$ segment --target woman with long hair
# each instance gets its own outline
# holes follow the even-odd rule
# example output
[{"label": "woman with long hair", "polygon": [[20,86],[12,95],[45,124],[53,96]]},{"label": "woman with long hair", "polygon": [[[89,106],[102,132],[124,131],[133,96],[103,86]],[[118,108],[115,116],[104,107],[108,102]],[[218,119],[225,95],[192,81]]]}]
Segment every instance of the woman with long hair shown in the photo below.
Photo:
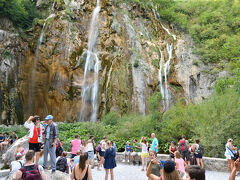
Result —
[{"label": "woman with long hair", "polygon": [[116,166],[116,163],[115,158],[116,154],[115,150],[112,146],[112,142],[110,141],[108,141],[107,144],[108,148],[105,152],[104,156],[105,162],[104,160],[105,176],[105,180],[109,179],[108,178],[109,171],[110,169],[111,179],[112,180],[114,180],[113,168],[117,167]]},{"label": "woman with long hair", "polygon": [[231,158],[235,156],[233,155],[237,153],[237,147],[234,147],[233,144],[233,139],[229,138],[225,146],[226,149],[225,154],[226,157],[228,161],[228,165],[230,172],[232,171],[234,164],[234,160]]},{"label": "woman with long hair", "polygon": [[87,149],[86,146],[87,148],[87,143],[85,139],[82,140],[81,152],[82,154],[89,151]]},{"label": "woman with long hair", "polygon": [[71,180],[92,180],[92,174],[90,166],[89,168],[88,159],[88,153],[84,153],[80,155],[80,159],[78,164],[73,168],[71,175]]},{"label": "woman with long hair", "polygon": [[202,168],[204,168],[204,163],[203,165],[202,157],[203,155],[199,152],[200,148],[200,141],[197,137],[197,139],[195,139],[196,145],[195,143],[192,147],[192,149],[194,153],[194,157],[196,158],[197,164],[198,165]]},{"label": "woman with long hair", "polygon": [[151,179],[152,180],[181,180],[181,178],[178,172],[175,167],[176,166],[175,162],[174,162],[170,160],[165,161],[164,165],[162,178],[157,176],[153,174],[151,174],[151,172],[153,164],[159,164],[159,161],[155,158],[156,159],[152,159],[147,169],[147,177]]},{"label": "woman with long hair", "polygon": [[182,160],[181,155],[179,151],[175,151],[174,155],[175,157],[176,168],[179,172],[182,178],[185,177],[185,163],[183,159]]},{"label": "woman with long hair", "polygon": [[140,141],[140,142],[142,149],[141,157],[142,159],[142,171],[144,171],[145,166],[147,170],[147,165],[148,151],[148,146],[147,139],[143,137],[142,137]]}]

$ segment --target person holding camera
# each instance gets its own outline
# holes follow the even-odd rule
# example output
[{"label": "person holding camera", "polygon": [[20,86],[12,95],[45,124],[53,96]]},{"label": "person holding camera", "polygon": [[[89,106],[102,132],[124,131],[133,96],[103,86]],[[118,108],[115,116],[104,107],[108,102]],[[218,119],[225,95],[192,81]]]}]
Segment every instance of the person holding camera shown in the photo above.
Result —
[{"label": "person holding camera", "polygon": [[44,146],[44,162],[43,167],[46,169],[48,169],[48,153],[50,154],[51,164],[52,169],[52,173],[54,173],[56,170],[56,145],[59,135],[58,136],[58,131],[57,124],[53,123],[53,117],[52,115],[48,115],[45,119],[47,125],[44,132],[45,137]]},{"label": "person holding camera", "polygon": [[36,115],[34,116],[30,116],[26,122],[25,121],[24,125],[28,130],[29,128],[29,150],[33,150],[36,154],[36,164],[38,163],[40,155],[41,144],[42,134],[42,127],[40,123],[40,116]]}]

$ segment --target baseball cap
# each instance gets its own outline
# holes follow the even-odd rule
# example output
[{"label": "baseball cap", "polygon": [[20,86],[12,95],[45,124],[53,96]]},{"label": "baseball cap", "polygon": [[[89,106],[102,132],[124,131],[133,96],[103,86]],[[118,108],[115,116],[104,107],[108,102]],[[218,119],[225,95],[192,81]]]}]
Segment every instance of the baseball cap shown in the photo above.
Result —
[{"label": "baseball cap", "polygon": [[49,115],[45,117],[45,120],[49,120],[53,119],[53,116],[51,115]]},{"label": "baseball cap", "polygon": [[174,161],[168,160],[164,162],[164,171],[168,173],[170,173],[175,170],[176,163]]}]

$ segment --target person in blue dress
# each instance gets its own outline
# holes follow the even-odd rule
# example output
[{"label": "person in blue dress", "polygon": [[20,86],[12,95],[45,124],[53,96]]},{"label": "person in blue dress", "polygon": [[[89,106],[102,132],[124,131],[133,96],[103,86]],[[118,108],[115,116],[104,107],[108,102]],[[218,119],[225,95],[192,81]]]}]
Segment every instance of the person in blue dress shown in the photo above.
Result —
[{"label": "person in blue dress", "polygon": [[105,180],[109,179],[108,178],[109,171],[110,169],[111,179],[112,180],[114,179],[113,169],[116,167],[116,159],[115,161],[116,152],[112,145],[112,142],[110,141],[108,141],[107,144],[108,149],[105,152],[104,159],[105,159],[104,163],[105,175]]}]

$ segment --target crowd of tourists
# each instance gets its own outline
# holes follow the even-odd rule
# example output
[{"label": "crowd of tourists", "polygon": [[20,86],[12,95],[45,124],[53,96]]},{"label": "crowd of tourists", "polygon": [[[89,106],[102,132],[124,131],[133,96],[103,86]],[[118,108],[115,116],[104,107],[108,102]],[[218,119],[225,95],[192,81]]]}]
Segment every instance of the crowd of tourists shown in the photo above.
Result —
[{"label": "crowd of tourists", "polygon": [[[110,174],[111,180],[114,180],[114,175],[113,170],[116,166],[116,162],[115,158],[117,149],[116,144],[103,135],[102,139],[97,145],[94,139],[94,136],[90,136],[88,140],[84,139],[80,140],[77,133],[71,143],[71,156],[69,159],[67,152],[63,151],[63,147],[59,139],[59,134],[57,126],[53,121],[53,115],[49,115],[44,118],[44,123],[40,123],[40,116],[30,116],[24,125],[29,131],[29,149],[27,153],[20,143],[19,143],[14,152],[15,161],[11,161],[11,173],[16,173],[15,179],[31,180],[32,179],[46,179],[44,169],[48,169],[48,160],[50,156],[51,169],[53,174],[57,170],[70,174],[71,179],[75,179],[92,180],[92,170],[95,164],[95,159],[98,160],[97,170],[101,171],[103,167],[105,171],[105,180],[107,180]],[[146,176],[151,180],[205,180],[205,174],[204,165],[202,159],[204,152],[204,148],[199,139],[195,139],[195,143],[190,146],[190,145],[184,134],[177,144],[172,140],[169,147],[169,160],[165,161],[161,161],[157,160],[157,155],[159,148],[158,140],[153,132],[151,135],[151,144],[149,144],[149,140],[145,137],[141,137],[140,141],[133,139],[131,144],[128,140],[125,146],[124,156],[122,162],[131,162],[135,165],[142,166],[142,171],[146,171]],[[237,148],[233,146],[233,139],[227,140],[225,156],[228,158],[228,164],[231,174],[229,178],[230,180],[234,180],[239,167],[238,153]],[[0,144],[1,149],[7,144],[12,143],[18,139],[16,132],[12,132],[12,136],[10,138],[9,133],[0,134],[1,143]]]}]

